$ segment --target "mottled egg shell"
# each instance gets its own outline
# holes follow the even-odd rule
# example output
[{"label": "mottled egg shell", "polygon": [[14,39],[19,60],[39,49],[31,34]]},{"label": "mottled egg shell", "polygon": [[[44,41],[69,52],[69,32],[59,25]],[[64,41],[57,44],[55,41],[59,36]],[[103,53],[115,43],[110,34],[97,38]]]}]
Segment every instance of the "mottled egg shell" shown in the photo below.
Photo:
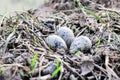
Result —
[{"label": "mottled egg shell", "polygon": [[71,44],[70,49],[70,53],[75,53],[76,51],[80,51],[84,52],[89,51],[92,46],[92,43],[90,39],[86,36],[80,36],[76,38],[75,38],[73,42]]},{"label": "mottled egg shell", "polygon": [[66,43],[68,47],[69,47],[74,38],[74,34],[72,30],[70,28],[66,27],[62,27],[58,29],[56,33],[56,35],[59,35]]},{"label": "mottled egg shell", "polygon": [[49,48],[56,49],[62,49],[67,50],[67,46],[65,42],[60,36],[54,35],[49,35],[45,40],[45,42],[51,47]]}]

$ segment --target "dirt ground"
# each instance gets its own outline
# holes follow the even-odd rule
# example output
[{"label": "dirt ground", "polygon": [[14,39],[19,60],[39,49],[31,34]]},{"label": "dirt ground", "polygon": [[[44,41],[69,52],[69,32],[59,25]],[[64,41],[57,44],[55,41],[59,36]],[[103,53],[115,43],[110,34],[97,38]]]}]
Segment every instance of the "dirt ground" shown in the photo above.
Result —
[{"label": "dirt ground", "polygon": [[[0,80],[120,80],[120,9],[119,11],[120,5],[120,0],[51,0],[43,6],[37,9],[31,10],[24,12],[16,12],[8,14],[10,17],[2,16],[2,20],[0,24]],[[45,39],[48,36],[55,33],[57,29],[64,26],[69,27],[74,33],[75,37],[82,35],[89,37],[92,42],[92,46],[90,50],[86,52],[79,51],[73,54],[70,53],[69,50],[53,50],[46,44]]]}]

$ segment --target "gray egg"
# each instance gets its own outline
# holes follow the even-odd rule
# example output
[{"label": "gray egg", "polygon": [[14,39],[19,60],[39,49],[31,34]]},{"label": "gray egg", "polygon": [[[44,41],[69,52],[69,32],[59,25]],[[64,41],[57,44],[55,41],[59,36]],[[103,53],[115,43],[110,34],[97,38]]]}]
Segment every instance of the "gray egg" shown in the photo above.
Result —
[{"label": "gray egg", "polygon": [[92,46],[92,43],[90,39],[86,36],[80,36],[76,38],[75,38],[73,42],[71,44],[70,49],[70,53],[75,53],[76,51],[80,51],[84,52],[89,51]]},{"label": "gray egg", "polygon": [[49,35],[45,40],[45,41],[50,47],[51,48],[55,50],[56,49],[62,49],[67,50],[67,46],[65,42],[60,36],[54,35]]},{"label": "gray egg", "polygon": [[74,34],[72,30],[70,28],[66,27],[62,27],[58,29],[56,33],[56,35],[59,35],[66,43],[68,47],[69,47],[74,38]]}]

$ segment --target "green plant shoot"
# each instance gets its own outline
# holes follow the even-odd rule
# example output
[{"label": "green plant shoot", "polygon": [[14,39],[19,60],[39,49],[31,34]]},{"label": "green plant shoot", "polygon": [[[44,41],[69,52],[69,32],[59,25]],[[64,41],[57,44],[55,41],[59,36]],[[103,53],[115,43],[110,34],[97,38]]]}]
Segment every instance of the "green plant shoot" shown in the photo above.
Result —
[{"label": "green plant shoot", "polygon": [[81,52],[80,51],[76,51],[75,54],[75,55],[79,55]]},{"label": "green plant shoot", "polygon": [[0,76],[2,73],[2,68],[0,66]]},{"label": "green plant shoot", "polygon": [[33,58],[30,65],[31,70],[33,71],[35,68],[36,63],[38,58],[38,54],[36,53]]},{"label": "green plant shoot", "polygon": [[92,16],[96,19],[100,21],[101,23],[105,23],[105,20],[103,19],[99,16],[98,16],[93,12],[85,8],[79,1],[80,0],[76,0],[76,1],[78,4],[81,10],[86,13]]},{"label": "green plant shoot", "polygon": [[61,69],[60,65],[52,74],[52,77],[56,76],[60,70]]},{"label": "green plant shoot", "polygon": [[61,68],[59,60],[56,60],[56,70],[52,73],[52,77],[56,76],[60,70]]},{"label": "green plant shoot", "polygon": [[56,66],[57,68],[61,65],[60,64],[59,60],[56,60]]}]

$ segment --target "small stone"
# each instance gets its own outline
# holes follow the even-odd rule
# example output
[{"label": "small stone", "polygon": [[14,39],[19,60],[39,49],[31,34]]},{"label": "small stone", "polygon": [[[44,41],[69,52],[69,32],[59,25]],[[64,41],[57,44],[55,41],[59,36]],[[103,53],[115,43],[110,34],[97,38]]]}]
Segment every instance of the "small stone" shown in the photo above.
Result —
[{"label": "small stone", "polygon": [[[2,67],[2,73],[0,75],[0,80],[23,80],[20,73],[17,71],[16,70],[16,67],[10,67],[12,66],[8,67]],[[13,72],[15,72],[16,71],[16,72],[14,75],[13,77]]]},{"label": "small stone", "polygon": [[76,38],[75,38],[70,47],[70,53],[74,53],[78,51],[86,52],[89,51],[92,46],[92,43],[90,39],[86,36],[80,36]]},{"label": "small stone", "polygon": [[28,63],[28,59],[30,59],[27,53],[22,53],[22,54],[16,57],[15,60],[16,63],[20,63],[27,64]]},{"label": "small stone", "polygon": [[67,50],[67,46],[65,42],[60,36],[55,35],[52,35],[48,36],[45,40],[45,41],[50,47],[51,48],[54,50],[58,49],[62,49]]},{"label": "small stone", "polygon": [[3,58],[2,56],[2,60],[4,64],[12,64],[14,61],[14,55],[12,54],[8,54],[10,53],[6,54]]},{"label": "small stone", "polygon": [[50,62],[50,63],[46,68],[42,70],[42,75],[48,75],[48,74],[52,75],[52,74],[56,69],[56,64],[52,62]]},{"label": "small stone", "polygon": [[62,27],[58,29],[56,33],[58,35],[65,41],[68,47],[70,47],[71,44],[74,38],[74,34],[72,30],[70,28],[66,27]]},{"label": "small stone", "polygon": [[93,63],[94,61],[92,58],[92,56],[82,56],[81,61],[82,62],[81,65],[81,72],[82,70],[81,75],[85,75],[93,71],[94,67]]}]

